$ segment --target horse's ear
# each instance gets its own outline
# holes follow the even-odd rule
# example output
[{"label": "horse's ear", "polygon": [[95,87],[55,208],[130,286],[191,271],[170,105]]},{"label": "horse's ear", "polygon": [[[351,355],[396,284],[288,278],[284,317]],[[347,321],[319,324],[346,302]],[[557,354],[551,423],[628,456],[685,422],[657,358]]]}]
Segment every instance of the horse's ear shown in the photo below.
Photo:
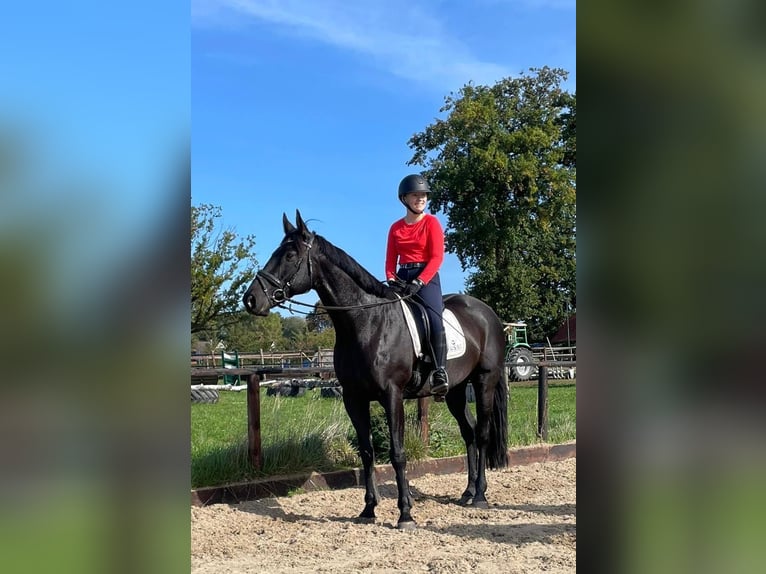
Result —
[{"label": "horse's ear", "polygon": [[296,211],[296,224],[299,231],[303,234],[308,233],[308,230],[306,225],[301,216],[300,212],[297,208]]},{"label": "horse's ear", "polygon": [[287,218],[285,213],[283,213],[283,224],[284,230],[286,235],[292,232],[296,229],[292,224]]}]

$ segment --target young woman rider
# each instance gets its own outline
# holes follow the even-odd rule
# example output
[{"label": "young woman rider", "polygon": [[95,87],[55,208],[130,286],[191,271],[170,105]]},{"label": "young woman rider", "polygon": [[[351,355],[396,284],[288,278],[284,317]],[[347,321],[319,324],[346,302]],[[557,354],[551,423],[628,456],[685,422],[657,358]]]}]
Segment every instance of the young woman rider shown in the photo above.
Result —
[{"label": "young woman rider", "polygon": [[444,233],[437,218],[425,212],[429,187],[425,179],[416,173],[403,178],[399,185],[398,196],[406,208],[405,216],[392,224],[388,234],[385,267],[386,278],[390,286],[398,290],[403,295],[417,294],[424,304],[428,314],[431,330],[431,343],[434,353],[435,370],[432,379],[432,393],[443,396],[449,388],[446,366],[446,341],[442,318],[443,304],[439,270],[444,258]]}]

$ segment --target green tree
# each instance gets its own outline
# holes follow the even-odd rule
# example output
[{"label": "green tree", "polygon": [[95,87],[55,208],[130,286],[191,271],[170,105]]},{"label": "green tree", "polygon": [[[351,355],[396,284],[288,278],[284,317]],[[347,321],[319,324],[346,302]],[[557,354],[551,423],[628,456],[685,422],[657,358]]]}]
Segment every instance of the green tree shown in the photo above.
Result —
[{"label": "green tree", "polygon": [[250,235],[240,239],[232,229],[221,229],[218,221],[222,215],[221,208],[207,204],[191,206],[191,333],[205,331],[211,332],[220,327],[221,318],[228,315],[230,319],[240,307],[243,292],[253,277],[257,262],[251,254],[255,243],[254,236]]},{"label": "green tree", "polygon": [[334,327],[329,316],[322,306],[321,301],[317,301],[315,308],[306,315],[306,325],[309,332],[321,333],[327,330],[334,330]]},{"label": "green tree", "polygon": [[330,349],[334,348],[335,342],[335,332],[333,327],[329,329],[326,329],[320,332],[312,331],[308,331],[306,337],[306,349]]},{"label": "green tree", "polygon": [[280,314],[273,312],[264,317],[251,315],[245,311],[239,311],[222,321],[223,326],[216,331],[217,337],[225,342],[227,349],[232,350],[236,349],[241,353],[256,353],[262,350],[268,352],[273,349],[284,349],[285,343],[282,333],[282,326]]},{"label": "green tree", "polygon": [[467,84],[456,94],[449,94],[440,112],[447,113],[446,119],[439,119],[408,141],[415,153],[408,164],[422,166],[431,187],[430,208],[432,212],[441,210],[447,215],[446,248],[457,255],[464,270],[469,270],[467,292],[489,303],[503,320],[527,320],[531,337],[538,340],[555,329],[574,307],[576,256],[576,96],[563,90],[559,84],[568,76],[564,70],[546,68],[530,70],[531,74],[502,80],[490,87]]},{"label": "green tree", "polygon": [[321,301],[317,301],[315,309],[308,313],[306,317],[307,337],[307,348],[318,349],[332,349],[335,344],[335,333],[334,326],[329,316],[322,306]]},{"label": "green tree", "polygon": [[282,317],[282,335],[284,340],[288,347],[294,350],[298,350],[304,348],[306,341],[307,330],[305,318],[300,317]]}]

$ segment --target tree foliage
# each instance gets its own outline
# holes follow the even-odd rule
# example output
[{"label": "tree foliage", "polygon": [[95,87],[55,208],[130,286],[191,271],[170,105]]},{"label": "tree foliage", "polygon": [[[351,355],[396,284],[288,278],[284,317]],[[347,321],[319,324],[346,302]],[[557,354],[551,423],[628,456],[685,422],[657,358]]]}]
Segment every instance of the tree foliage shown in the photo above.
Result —
[{"label": "tree foliage", "polygon": [[294,348],[299,348],[300,344],[306,340],[307,330],[306,321],[301,317],[283,317],[281,321],[282,331],[282,336],[289,345]]},{"label": "tree foliage", "polygon": [[330,330],[334,330],[333,324],[329,316],[323,307],[321,301],[318,300],[315,305],[315,308],[306,315],[306,323],[308,331],[311,332],[321,333]]},{"label": "tree foliage", "polygon": [[218,222],[222,215],[221,208],[207,204],[191,206],[191,333],[213,330],[220,327],[221,317],[233,315],[240,307],[243,292],[254,275],[257,263],[252,254],[255,243],[254,236],[250,235],[240,239],[232,229],[221,229]]},{"label": "tree foliage", "polygon": [[[307,315],[305,319],[301,317],[286,317],[282,319],[283,333],[287,344],[293,349],[299,349],[303,350],[325,348],[333,348],[335,343],[335,331],[332,325],[321,330],[317,330],[310,322],[310,317]],[[318,315],[326,318],[326,315]]]},{"label": "tree foliage", "polygon": [[242,353],[253,353],[261,351],[268,352],[278,349],[283,350],[285,346],[281,318],[278,313],[273,312],[266,316],[254,316],[244,311],[239,311],[217,333],[218,338],[223,341],[228,349],[237,350]]},{"label": "tree foliage", "polygon": [[467,84],[456,94],[449,94],[440,112],[447,113],[446,119],[438,119],[423,131],[412,136],[408,144],[415,152],[408,164],[422,166],[431,188],[430,206],[431,212],[444,211],[448,221],[445,231],[446,248],[457,255],[464,270],[471,270],[466,284],[468,292],[490,304],[504,321],[523,320],[528,321],[530,337],[538,340],[554,331],[575,306],[576,231],[576,95],[564,91],[559,85],[568,76],[564,70],[546,68],[530,70],[531,74],[502,80],[490,87]]},{"label": "tree foliage", "polygon": [[227,349],[247,353],[328,348],[334,347],[335,332],[329,319],[325,314],[310,315],[307,320],[300,317],[284,317],[274,312],[264,317],[251,315],[242,309],[241,301],[243,292],[254,276],[257,262],[251,255],[255,244],[254,236],[239,237],[232,229],[220,229],[221,208],[203,203],[191,208],[191,300],[192,308],[191,331],[192,347],[201,340],[209,350],[222,341]]},{"label": "tree foliage", "polygon": [[239,311],[231,316],[227,316],[224,321],[220,321],[221,327],[215,329],[210,336],[217,341],[223,341],[228,349],[237,350],[241,353],[251,353],[279,351],[310,350],[322,348],[332,348],[334,344],[334,329],[330,328],[320,332],[309,330],[307,321],[301,317],[283,317],[275,311],[264,317],[251,315],[244,311]]}]

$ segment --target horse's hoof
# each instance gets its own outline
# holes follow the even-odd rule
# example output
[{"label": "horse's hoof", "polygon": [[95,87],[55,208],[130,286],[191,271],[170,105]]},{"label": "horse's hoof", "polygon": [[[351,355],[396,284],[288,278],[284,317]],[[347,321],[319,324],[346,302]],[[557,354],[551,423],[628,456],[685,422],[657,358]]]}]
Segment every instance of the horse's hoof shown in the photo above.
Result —
[{"label": "horse's hoof", "polygon": [[464,506],[470,506],[473,504],[473,500],[474,500],[472,496],[462,496],[458,502],[459,505]]},{"label": "horse's hoof", "polygon": [[397,529],[409,531],[414,530],[418,527],[415,521],[404,521],[402,522],[398,522],[397,525]]},{"label": "horse's hoof", "polygon": [[474,500],[472,504],[474,508],[484,509],[488,509],[489,507],[488,503],[486,500],[482,501],[476,501]]},{"label": "horse's hoof", "polygon": [[376,519],[373,515],[372,517],[366,516],[359,516],[355,521],[356,523],[363,524],[374,524],[376,520]]}]

